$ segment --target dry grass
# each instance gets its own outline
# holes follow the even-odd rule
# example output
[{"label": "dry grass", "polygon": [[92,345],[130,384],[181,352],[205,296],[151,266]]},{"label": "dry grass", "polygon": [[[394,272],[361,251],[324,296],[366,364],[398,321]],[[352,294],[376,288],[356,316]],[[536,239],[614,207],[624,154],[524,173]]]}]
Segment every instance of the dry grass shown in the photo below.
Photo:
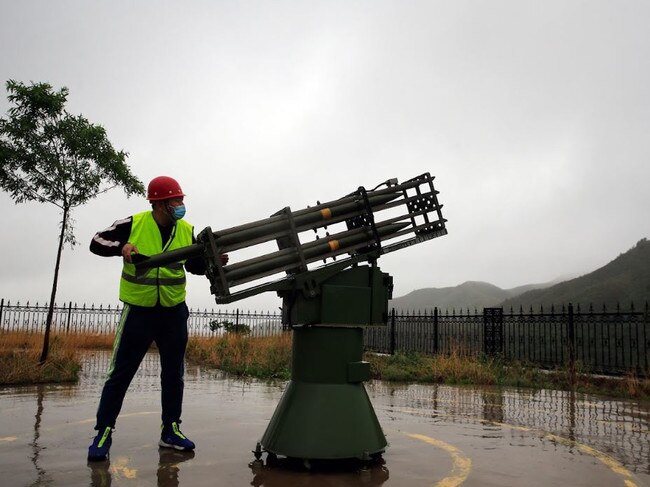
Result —
[{"label": "dry grass", "polygon": [[105,350],[112,350],[114,342],[114,335],[110,334],[64,334],[58,335],[66,348],[70,348],[78,350],[96,350],[100,349]]},{"label": "dry grass", "polygon": [[371,363],[374,378],[387,380],[428,382],[454,384],[483,384],[490,385],[499,383],[499,368],[497,364],[491,361],[481,360],[478,356],[465,355],[455,352],[448,355],[437,355],[432,357],[414,353],[398,353],[392,356],[368,354],[364,357]]},{"label": "dry grass", "polygon": [[[51,342],[65,349],[74,350],[87,350],[112,349],[115,336],[106,334],[99,334],[53,333],[50,337]],[[0,350],[24,349],[31,348],[41,350],[43,343],[43,334],[37,333],[15,332],[9,332],[5,333],[0,333]]]},{"label": "dry grass", "polygon": [[0,333],[0,384],[5,385],[76,381],[81,367],[75,348],[66,343],[59,335],[51,335],[48,358],[44,364],[38,365],[43,343],[43,335],[17,332]]},{"label": "dry grass", "polygon": [[578,373],[574,380],[565,376],[569,375],[561,371],[557,371],[558,381],[566,389],[571,389],[573,384],[573,389],[580,392],[605,394],[610,396],[617,397],[640,399],[650,399],[650,370],[644,377],[640,377],[632,371],[622,377],[589,376],[588,374]]},{"label": "dry grass", "polygon": [[[520,363],[505,362],[480,356],[463,354],[459,347],[448,355],[427,356],[415,353],[399,353],[389,356],[366,353],[365,357],[371,364],[374,379],[434,383],[490,385],[571,390],[620,397],[643,399],[650,399],[650,373],[644,378],[631,373],[621,378],[597,377],[582,373],[579,363],[575,375],[568,369],[546,371]],[[112,349],[113,335],[59,334],[51,335],[50,356],[45,366],[36,366],[44,337],[40,334],[16,333],[0,333],[0,384],[11,384],[68,381],[76,380],[80,367],[76,352],[85,349]],[[232,333],[218,338],[190,338],[186,355],[190,362],[214,367],[241,376],[290,379],[292,339],[291,332],[272,337],[253,337]]]},{"label": "dry grass", "polygon": [[[547,371],[521,363],[504,362],[500,360],[462,353],[459,346],[448,355],[427,356],[416,353],[398,353],[392,356],[365,353],[365,359],[370,362],[373,378],[386,380],[431,383],[488,385],[498,385],[539,389],[543,388],[569,390],[620,397],[643,399],[650,398],[650,379],[631,374],[623,378],[597,377],[582,373],[579,364],[575,375],[568,369]],[[220,338],[206,339],[192,338],[188,346],[187,357],[191,362],[210,366],[242,376],[286,379],[290,377],[291,359],[291,334],[274,337],[254,338],[244,335],[230,334]]]},{"label": "dry grass", "polygon": [[366,360],[370,361],[374,378],[388,380],[456,384],[497,385],[538,389],[557,389],[627,398],[650,399],[650,373],[644,378],[631,373],[624,377],[613,377],[595,376],[582,372],[579,364],[574,374],[570,369],[542,370],[536,367],[516,362],[504,362],[499,360],[477,356],[464,356],[453,352],[449,355],[424,356],[416,353],[398,353],[392,356],[382,356],[366,353]]},{"label": "dry grass", "polygon": [[213,338],[191,338],[188,345],[186,356],[190,362],[205,365],[209,365],[227,372],[242,376],[251,376],[261,378],[275,378],[286,379],[290,377],[292,336],[289,332],[278,336],[266,337],[252,337],[240,334],[227,334],[223,337]]}]

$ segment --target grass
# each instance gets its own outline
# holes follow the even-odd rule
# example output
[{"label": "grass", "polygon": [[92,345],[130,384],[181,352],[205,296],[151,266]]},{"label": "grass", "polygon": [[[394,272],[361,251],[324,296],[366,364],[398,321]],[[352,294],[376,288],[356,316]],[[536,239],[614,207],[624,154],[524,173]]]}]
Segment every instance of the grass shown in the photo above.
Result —
[{"label": "grass", "polygon": [[465,356],[453,351],[450,355],[427,356],[416,353],[398,353],[392,356],[371,354],[366,354],[364,358],[370,362],[374,378],[386,380],[428,383],[491,385],[544,389],[574,390],[579,392],[638,399],[650,399],[650,379],[639,377],[632,373],[620,378],[612,377],[596,376],[582,372],[579,363],[575,375],[568,369],[543,370],[533,366],[517,362],[505,362],[501,360],[476,356]]},{"label": "grass", "polygon": [[43,343],[43,334],[20,332],[1,332],[0,337],[0,385],[10,385],[44,383],[76,382],[81,368],[81,364],[78,352],[84,350],[112,349],[114,339],[113,335],[99,334],[75,334],[51,333],[48,357],[44,365],[38,365]]},{"label": "grass", "polygon": [[[363,358],[371,363],[372,378],[393,381],[431,383],[441,383],[453,385],[492,385],[541,389],[558,389],[636,399],[650,399],[650,379],[637,376],[633,373],[618,378],[595,376],[584,373],[578,363],[575,375],[569,369],[543,370],[527,364],[462,354],[459,349],[448,355],[428,356],[416,353],[398,353],[392,356],[366,353]],[[49,359],[42,367],[37,365],[43,338],[42,334],[12,333],[0,333],[0,385],[48,382],[76,381],[80,367],[78,350],[112,349],[114,336],[82,334],[52,334]],[[287,380],[291,375],[291,333],[270,337],[254,337],[233,333],[215,338],[190,338],[185,356],[190,363],[214,367],[239,376]]]},{"label": "grass", "polygon": [[44,383],[73,382],[77,380],[81,366],[75,348],[65,341],[61,335],[51,335],[48,357],[44,364],[38,365],[43,343],[43,335],[18,332],[0,333],[0,385],[10,385]]},{"label": "grass", "polygon": [[268,337],[251,337],[241,334],[227,334],[221,337],[211,338],[190,338],[186,353],[187,360],[192,363],[211,366],[239,376],[248,376],[266,379],[289,379],[291,364],[291,334],[287,333],[278,336]]},{"label": "grass", "polygon": [[392,356],[371,354],[365,354],[365,359],[370,362],[374,378],[395,381],[412,381],[432,383],[463,384],[483,384],[490,385],[498,383],[499,369],[493,364],[487,361],[482,361],[470,356],[466,356],[456,353],[449,356],[439,355],[431,357],[416,353],[398,353]]},{"label": "grass", "polygon": [[[620,378],[593,376],[581,372],[579,363],[575,375],[568,369],[542,370],[532,365],[464,354],[457,350],[448,355],[427,356],[417,353],[398,353],[392,356],[369,353],[364,354],[364,359],[371,363],[372,378],[392,381],[430,383],[441,383],[453,385],[490,385],[544,389],[574,390],[580,392],[627,398],[650,399],[650,379],[639,377],[633,374]],[[291,357],[291,334],[286,334],[278,337],[254,338],[243,335],[230,334],[220,338],[205,339],[197,338],[190,339],[187,355],[191,362],[203,365],[209,365],[240,376],[286,379],[290,377]]]},{"label": "grass", "polygon": [[[52,333],[50,337],[50,346],[60,347],[71,350],[87,350],[112,349],[114,340],[114,335],[102,334]],[[41,350],[43,343],[43,334],[38,333],[16,332],[0,332],[0,350],[23,349],[31,348]]]}]

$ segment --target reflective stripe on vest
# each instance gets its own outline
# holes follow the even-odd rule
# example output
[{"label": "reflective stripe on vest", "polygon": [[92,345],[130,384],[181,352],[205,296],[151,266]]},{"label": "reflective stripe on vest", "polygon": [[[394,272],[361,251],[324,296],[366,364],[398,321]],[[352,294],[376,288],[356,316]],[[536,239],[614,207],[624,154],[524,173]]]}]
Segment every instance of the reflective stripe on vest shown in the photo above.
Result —
[{"label": "reflective stripe on vest", "polygon": [[[185,300],[185,293],[186,276],[182,262],[169,264],[164,267],[137,272],[133,264],[124,262],[122,277],[120,281],[120,300],[135,305],[149,307],[159,304],[165,307],[175,306]],[[192,244],[192,238],[193,226],[182,220],[177,222],[167,243],[164,248],[159,228],[153,217],[152,211],[148,211],[134,215],[130,235],[128,241],[136,246],[142,255],[153,255],[187,246]]]},{"label": "reflective stripe on vest", "polygon": [[187,282],[185,277],[177,278],[154,278],[134,276],[127,274],[123,271],[122,278],[131,283],[137,284],[158,286],[156,285],[167,286],[183,285]]}]

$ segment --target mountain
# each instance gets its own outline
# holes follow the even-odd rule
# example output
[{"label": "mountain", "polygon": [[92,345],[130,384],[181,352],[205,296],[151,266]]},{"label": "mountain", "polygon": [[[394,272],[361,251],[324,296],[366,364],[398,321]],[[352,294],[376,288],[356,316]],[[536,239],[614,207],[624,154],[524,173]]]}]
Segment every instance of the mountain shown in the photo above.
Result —
[{"label": "mountain", "polygon": [[533,307],[568,304],[570,302],[584,306],[592,304],[599,309],[604,303],[611,310],[619,303],[623,309],[628,309],[632,301],[639,310],[650,297],[650,242],[644,238],[632,248],[604,266],[586,275],[560,283],[545,289],[532,290],[504,300],[501,304],[506,309],[510,307],[517,308],[523,305],[524,309]]},{"label": "mountain", "polygon": [[628,309],[632,301],[639,310],[650,297],[650,242],[644,238],[638,242],[635,246],[606,265],[586,275],[576,278],[539,284],[530,284],[505,290],[487,282],[469,281],[454,287],[420,289],[389,301],[389,308],[406,311],[431,309],[435,306],[443,310],[459,309],[469,309],[498,306],[517,309],[521,306],[525,309],[567,304],[570,302],[584,306],[592,304],[599,309],[604,304],[611,310],[619,303],[623,309]]},{"label": "mountain", "polygon": [[403,296],[389,301],[389,309],[393,307],[399,310],[420,310],[431,309],[435,306],[443,310],[475,308],[479,309],[495,306],[509,298],[530,290],[544,288],[554,283],[531,284],[507,290],[502,289],[492,284],[478,281],[468,281],[455,287],[435,288],[428,288],[416,290]]}]

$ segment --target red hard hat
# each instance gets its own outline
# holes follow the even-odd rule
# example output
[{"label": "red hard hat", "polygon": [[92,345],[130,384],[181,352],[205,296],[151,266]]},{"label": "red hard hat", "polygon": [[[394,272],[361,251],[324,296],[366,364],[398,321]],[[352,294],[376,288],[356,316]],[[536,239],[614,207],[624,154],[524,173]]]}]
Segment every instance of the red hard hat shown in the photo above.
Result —
[{"label": "red hard hat", "polygon": [[147,200],[151,201],[156,201],[185,196],[178,182],[173,178],[166,176],[159,176],[153,179],[152,179],[148,186]]}]

